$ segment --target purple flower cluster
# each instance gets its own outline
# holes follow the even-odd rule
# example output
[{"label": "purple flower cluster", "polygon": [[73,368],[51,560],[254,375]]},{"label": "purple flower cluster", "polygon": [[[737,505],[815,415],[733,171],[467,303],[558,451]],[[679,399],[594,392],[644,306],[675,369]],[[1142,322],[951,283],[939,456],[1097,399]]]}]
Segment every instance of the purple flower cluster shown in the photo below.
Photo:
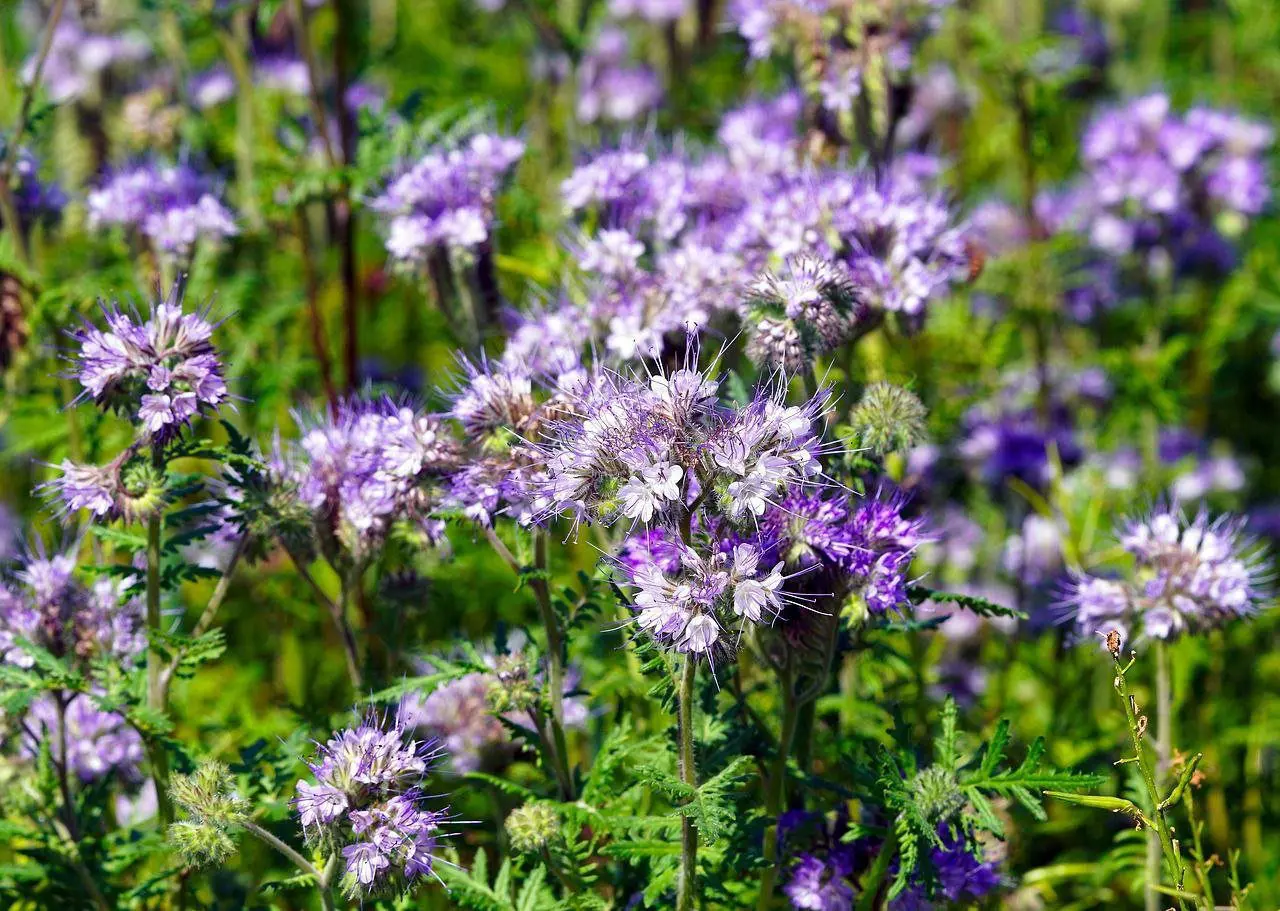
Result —
[{"label": "purple flower cluster", "polygon": [[345,863],[342,887],[351,900],[400,893],[432,874],[443,826],[449,820],[448,810],[427,810],[422,788],[436,753],[434,745],[406,739],[406,730],[398,718],[390,725],[371,715],[355,728],[342,730],[318,749],[317,757],[309,765],[316,784],[299,779],[294,804],[307,839],[340,851]]},{"label": "purple flower cluster", "polygon": [[693,365],[641,379],[603,372],[585,381],[567,409],[571,417],[557,423],[544,450],[546,475],[540,497],[544,517],[561,514],[608,524],[624,519],[646,527],[680,509],[701,490],[730,521],[758,517],[792,486],[811,482],[819,473],[819,441],[813,430],[814,422],[826,406],[828,395],[823,391],[801,406],[783,405],[784,382],[759,389],[750,403],[734,408],[719,401],[720,383]]},{"label": "purple flower cluster", "polygon": [[197,242],[202,240],[215,241],[239,233],[234,217],[218,197],[218,190],[211,180],[186,164],[164,165],[148,162],[116,172],[87,197],[90,227],[120,226],[137,232],[151,243],[158,255],[181,262],[189,258]]},{"label": "purple flower cluster", "polygon": [[910,564],[917,550],[932,539],[924,519],[904,516],[906,497],[881,491],[860,501],[851,501],[846,495],[804,490],[792,493],[760,517],[758,534],[753,538],[767,555],[776,555],[788,566],[805,573],[817,570],[812,584],[838,600],[850,593],[860,594],[870,612],[877,614],[903,607],[908,602],[907,589]]},{"label": "purple flower cluster", "polygon": [[[65,764],[68,773],[83,783],[95,782],[109,776],[117,776],[131,783],[140,783],[144,749],[140,735],[120,715],[98,709],[90,695],[78,694],[71,697],[60,712],[56,696],[46,694],[35,699],[28,709],[24,723],[24,735],[20,747],[24,756],[33,757],[39,755],[42,746],[47,745],[54,763]],[[65,757],[62,744],[67,744]]]},{"label": "purple flower cluster", "polygon": [[1263,124],[1210,108],[1194,108],[1181,115],[1172,111],[1168,96],[1157,92],[1100,114],[1091,124],[1081,141],[1085,177],[1057,200],[1047,204],[1052,228],[1079,230],[1100,253],[1117,258],[1138,254],[1150,269],[1189,268],[1224,244],[1220,236],[1237,234],[1247,221],[1261,212],[1271,196],[1263,156],[1274,140],[1272,130]]},{"label": "purple flower cluster", "polygon": [[[59,218],[67,201],[66,195],[57,183],[44,183],[39,176],[39,162],[33,154],[25,149],[20,149],[15,162],[14,185],[12,189],[17,217],[22,230],[28,230],[38,221],[52,222]],[[6,153],[6,143],[0,138],[0,157]],[[4,222],[0,217],[0,226]]]},{"label": "purple flower cluster", "polygon": [[299,442],[281,456],[281,477],[295,487],[298,500],[312,512],[321,544],[332,544],[359,560],[369,556],[397,521],[406,520],[433,538],[438,534],[438,524],[429,517],[433,503],[424,485],[457,466],[458,446],[439,419],[387,398],[371,400],[347,399],[319,416],[298,418],[304,432]]},{"label": "purple flower cluster", "polygon": [[1187,632],[1200,632],[1253,613],[1267,596],[1266,550],[1244,531],[1245,520],[1227,516],[1213,521],[1203,511],[1190,520],[1177,511],[1162,507],[1147,518],[1131,522],[1120,535],[1120,544],[1133,559],[1135,568],[1121,580],[1081,574],[1072,581],[1061,606],[1082,640],[1117,628],[1125,638],[1171,640]]},{"label": "purple flower cluster", "polygon": [[[953,833],[948,823],[940,823],[937,830],[939,841],[906,890],[888,903],[889,911],[922,911],[956,903],[974,903],[995,892],[1003,884],[996,865],[979,857],[961,834]],[[852,911],[856,894],[854,884],[883,847],[878,843],[863,839],[851,844],[824,845],[819,851],[801,851],[782,890],[796,911]]]},{"label": "purple flower cluster", "polygon": [[371,209],[387,217],[386,246],[391,259],[399,263],[421,267],[432,250],[470,250],[488,242],[494,215],[494,200],[507,174],[524,153],[524,143],[518,139],[490,134],[477,134],[458,146],[437,146],[389,181],[384,191],[367,202]]},{"label": "purple flower cluster", "polygon": [[751,306],[748,316],[751,329],[747,344],[747,354],[754,362],[790,373],[805,369],[818,356],[838,347],[849,339],[857,326],[866,318],[868,312],[845,269],[808,255],[802,254],[787,258],[783,271],[762,273],[750,286]]},{"label": "purple flower cluster", "polygon": [[101,578],[86,586],[75,577],[75,551],[47,554],[39,543],[15,568],[0,577],[0,661],[30,668],[35,660],[20,640],[24,640],[57,656],[86,665],[94,658],[105,657],[129,664],[145,649],[142,601],[128,594],[133,580]]},{"label": "purple flower cluster", "polygon": [[[628,62],[630,43],[625,32],[616,27],[609,26],[600,30],[578,67],[577,118],[582,123],[624,124],[633,122],[657,108],[664,94],[657,74],[649,67]],[[647,1],[623,0],[629,10],[642,14],[651,12],[662,13],[661,9],[652,9],[664,2],[669,6],[670,0]]]},{"label": "purple flower cluster", "polygon": [[[117,34],[102,34],[91,31],[68,13],[53,33],[52,44],[41,75],[41,84],[51,101],[58,104],[70,102],[99,90],[101,77],[110,69],[140,62],[150,56],[151,48],[145,37],[138,32],[124,32]],[[33,79],[37,54],[24,61],[21,77],[25,83]]]},{"label": "purple flower cluster", "polygon": [[175,285],[166,300],[155,303],[145,321],[136,311],[126,312],[115,303],[103,306],[106,329],[88,325],[73,335],[80,346],[74,357],[75,375],[88,395],[101,406],[121,410],[139,425],[145,438],[162,439],[175,435],[198,414],[214,412],[229,398],[222,367],[212,343],[213,327],[207,311],[183,312],[180,286]]},{"label": "purple flower cluster", "polygon": [[1052,365],[1043,374],[1029,370],[1010,373],[1003,378],[1002,386],[992,398],[973,407],[965,414],[963,436],[958,448],[962,459],[989,484],[998,485],[1011,476],[1038,488],[1048,483],[1052,469],[1050,458],[1051,450],[1061,466],[1069,468],[1079,463],[1085,454],[1076,436],[1076,418],[1085,408],[1097,408],[1110,399],[1111,391],[1106,375],[1098,369],[1068,370]]}]

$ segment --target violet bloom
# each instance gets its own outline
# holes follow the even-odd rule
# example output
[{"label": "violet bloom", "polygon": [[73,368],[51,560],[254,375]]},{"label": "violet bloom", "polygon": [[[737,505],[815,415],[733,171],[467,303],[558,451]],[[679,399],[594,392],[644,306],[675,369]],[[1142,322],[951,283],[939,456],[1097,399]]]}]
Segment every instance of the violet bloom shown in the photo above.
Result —
[{"label": "violet bloom", "polygon": [[812,854],[802,854],[790,872],[790,877],[783,889],[792,907],[798,911],[850,911],[853,906],[854,891],[849,879],[854,871],[848,852],[835,851],[824,859]]},{"label": "violet bloom", "polygon": [[449,819],[448,810],[428,810],[423,789],[433,761],[439,754],[434,744],[410,740],[399,718],[389,723],[370,714],[355,728],[342,730],[318,748],[316,758],[308,764],[316,783],[299,780],[293,804],[307,839],[340,851],[344,861],[342,888],[349,899],[355,900],[404,893],[432,874],[444,826]]},{"label": "violet bloom", "polygon": [[90,192],[87,200],[90,227],[106,227],[117,225],[138,233],[149,241],[160,256],[180,262],[190,257],[197,242],[218,240],[239,234],[234,216],[219,199],[220,191],[214,182],[185,164],[165,165],[148,162],[115,172],[100,186]]},{"label": "violet bloom", "polygon": [[[27,231],[38,222],[51,223],[58,220],[67,201],[66,195],[57,183],[44,183],[39,176],[39,162],[31,152],[21,148],[16,158],[13,192],[13,196],[17,217],[22,230]],[[6,143],[0,138],[0,156],[6,154]],[[0,227],[4,223],[0,217]]]},{"label": "violet bloom", "polygon": [[[54,762],[65,765],[69,774],[87,785],[112,775],[135,784],[141,781],[140,768],[144,759],[144,747],[140,736],[119,714],[100,710],[88,694],[76,694],[67,701],[64,711],[60,714],[54,696],[46,694],[36,698],[27,710],[20,747],[22,755],[31,758],[38,756],[43,745],[47,745]],[[61,750],[65,738],[66,756]],[[59,730],[65,723],[65,731]]]},{"label": "violet bloom", "polygon": [[129,594],[133,579],[101,578],[86,586],[75,575],[76,563],[73,551],[48,553],[38,541],[14,568],[0,577],[0,661],[23,667],[33,667],[35,659],[21,639],[56,656],[86,666],[95,658],[108,658],[130,665],[145,648],[142,600]]},{"label": "violet bloom", "polygon": [[140,427],[144,438],[164,439],[176,434],[199,414],[215,413],[229,398],[222,367],[212,343],[213,326],[206,310],[183,312],[181,286],[175,285],[165,300],[154,303],[145,321],[136,311],[126,312],[116,303],[102,305],[107,328],[102,330],[88,324],[73,335],[80,347],[72,359],[76,377],[84,388],[82,395],[93,398],[100,406],[122,410]]},{"label": "violet bloom", "polygon": [[432,507],[429,486],[457,466],[458,446],[437,418],[386,398],[369,401],[349,398],[323,414],[297,418],[304,432],[301,440],[282,455],[282,477],[296,488],[297,500],[312,512],[317,534],[325,547],[336,546],[361,561],[373,555],[395,522],[405,520],[419,524],[427,521]]},{"label": "violet bloom", "polygon": [[[53,33],[49,54],[45,62],[41,80],[44,91],[53,103],[62,104],[91,94],[99,89],[102,76],[109,70],[122,68],[146,59],[151,53],[150,45],[144,36],[137,32],[123,32],[111,35],[92,32],[68,12]],[[37,54],[33,54],[23,64],[21,78],[25,84],[33,78]]]},{"label": "violet bloom", "polygon": [[1064,618],[1072,622],[1082,641],[1117,628],[1126,638],[1172,640],[1187,632],[1201,632],[1254,613],[1269,595],[1265,548],[1244,531],[1244,519],[1226,516],[1212,522],[1204,511],[1189,520],[1177,510],[1162,507],[1147,518],[1131,522],[1120,534],[1119,543],[1134,560],[1133,570],[1118,580],[1080,573],[1072,582],[1062,602]]},{"label": "violet bloom", "polygon": [[202,110],[213,108],[235,97],[236,83],[231,73],[225,66],[217,65],[192,76],[188,83],[187,92],[193,104]]},{"label": "violet bloom", "polygon": [[812,363],[815,358],[844,344],[869,313],[843,264],[833,264],[805,253],[787,259],[784,270],[764,272],[750,285],[751,305],[749,316],[751,331],[747,343],[747,353],[755,363],[794,373]]},{"label": "violet bloom", "polygon": [[625,33],[617,28],[605,27],[597,36],[578,67],[578,82],[577,117],[583,123],[630,123],[654,110],[662,100],[662,90],[657,75],[647,66],[628,63],[629,41]]},{"label": "violet bloom", "polygon": [[941,844],[931,849],[928,864],[933,875],[932,889],[918,882],[910,887],[889,904],[891,911],[929,911],[940,903],[976,903],[997,890],[1003,884],[995,865],[976,856],[962,836],[953,834],[946,822],[938,825],[938,834]]},{"label": "violet bloom", "polygon": [[636,17],[652,23],[665,23],[675,21],[682,16],[687,6],[687,0],[609,0],[609,13],[616,18]]},{"label": "violet bloom", "polygon": [[433,251],[475,249],[489,241],[494,215],[494,201],[508,173],[524,153],[524,143],[518,139],[490,134],[477,134],[460,145],[435,147],[389,180],[384,190],[368,202],[370,208],[387,217],[386,245],[389,256],[397,263],[421,267]]},{"label": "violet bloom", "polygon": [[1212,252],[1218,234],[1233,235],[1262,211],[1271,196],[1263,156],[1274,139],[1270,127],[1221,111],[1198,107],[1183,114],[1173,113],[1168,96],[1156,92],[1100,113],[1087,128],[1081,147],[1085,176],[1062,197],[1057,219],[1049,227],[1080,232],[1099,252],[1118,260],[1135,254],[1146,269],[1167,273],[1173,266],[1184,270],[1208,263],[1230,264],[1231,257]]}]

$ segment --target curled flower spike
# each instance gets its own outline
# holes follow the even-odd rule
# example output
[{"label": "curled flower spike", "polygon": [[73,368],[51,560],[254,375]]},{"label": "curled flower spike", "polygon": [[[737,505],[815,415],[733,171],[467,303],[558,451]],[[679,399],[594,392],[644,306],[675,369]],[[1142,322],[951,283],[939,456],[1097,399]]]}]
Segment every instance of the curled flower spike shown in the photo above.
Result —
[{"label": "curled flower spike", "polygon": [[153,163],[145,163],[118,172],[88,195],[89,220],[92,227],[119,225],[137,231],[150,241],[161,256],[180,261],[188,257],[199,239],[214,240],[237,235],[238,229],[232,213],[219,201],[214,183],[187,165],[164,166]]},{"label": "curled flower spike", "polygon": [[845,268],[810,254],[800,254],[788,258],[782,271],[761,273],[749,288],[751,315],[755,328],[748,340],[748,351],[758,363],[790,370],[846,342],[858,324],[866,319],[869,311],[861,302]]},{"label": "curled flower spike", "polygon": [[80,465],[65,459],[58,467],[62,474],[41,486],[59,501],[61,512],[65,515],[85,509],[97,520],[108,521],[120,519],[127,523],[143,522],[160,513],[168,501],[164,475],[150,460],[131,447],[106,466]]}]

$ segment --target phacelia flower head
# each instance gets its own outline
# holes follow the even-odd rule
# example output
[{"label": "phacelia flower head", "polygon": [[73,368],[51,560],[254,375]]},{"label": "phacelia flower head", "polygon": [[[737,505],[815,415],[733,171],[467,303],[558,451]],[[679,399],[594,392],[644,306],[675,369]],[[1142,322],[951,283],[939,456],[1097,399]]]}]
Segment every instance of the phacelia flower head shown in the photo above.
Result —
[{"label": "phacelia flower head", "polygon": [[[84,783],[96,782],[112,774],[134,784],[140,782],[144,751],[140,735],[118,714],[101,710],[89,694],[72,695],[60,712],[55,695],[45,694],[33,701],[27,711],[21,747],[22,754],[31,757],[39,755],[42,746],[46,745],[54,762],[65,765],[69,774]],[[66,755],[62,755],[64,736]]]},{"label": "phacelia flower head", "polygon": [[38,540],[14,568],[0,575],[0,661],[23,667],[31,667],[36,661],[21,639],[60,658],[86,666],[96,657],[107,657],[129,664],[145,649],[142,599],[131,596],[132,579],[99,578],[87,586],[76,577],[74,549],[50,553]]},{"label": "phacelia flower head", "polygon": [[852,859],[847,851],[837,850],[824,857],[807,853],[801,855],[790,871],[790,877],[783,889],[793,909],[800,911],[850,911],[853,906],[854,891],[849,879],[854,872]]},{"label": "phacelia flower head", "polygon": [[1226,516],[1212,521],[1204,511],[1190,519],[1172,508],[1162,507],[1145,518],[1131,522],[1120,534],[1120,544],[1133,559],[1133,570],[1122,578],[1113,579],[1081,574],[1074,579],[1063,601],[1064,612],[1082,639],[1117,628],[1126,638],[1169,640],[1186,633],[1201,632],[1254,613],[1268,595],[1265,549],[1244,531],[1244,519]]},{"label": "phacelia flower head", "polygon": [[394,522],[402,519],[422,523],[431,511],[431,485],[457,466],[459,447],[438,418],[387,398],[368,400],[350,398],[319,415],[299,417],[304,432],[299,442],[282,456],[282,474],[296,485],[298,500],[313,512],[317,535],[328,556],[336,557],[339,552],[359,561],[374,553]]},{"label": "phacelia flower head", "polygon": [[162,440],[174,436],[197,415],[216,412],[229,398],[221,363],[212,342],[214,326],[205,310],[184,312],[181,285],[175,285],[165,299],[155,302],[145,320],[135,311],[124,311],[118,303],[104,304],[105,330],[89,324],[73,335],[79,347],[73,356],[74,374],[84,388],[83,394],[102,406],[119,410],[131,418],[144,438]]},{"label": "phacelia flower head", "polygon": [[422,789],[437,752],[434,744],[410,740],[399,719],[383,719],[370,715],[354,728],[342,730],[318,748],[316,757],[309,765],[315,783],[299,780],[293,804],[307,839],[341,853],[345,870],[341,880],[343,891],[353,900],[403,893],[432,874],[439,843],[449,818],[447,810],[428,810]]},{"label": "phacelia flower head", "polygon": [[137,232],[151,243],[160,256],[181,262],[189,258],[198,240],[214,241],[236,235],[239,229],[232,214],[220,200],[216,184],[186,164],[164,165],[148,162],[115,173],[88,195],[89,221],[91,227],[118,225]]},{"label": "phacelia flower head", "polygon": [[782,270],[763,272],[750,286],[749,321],[754,324],[747,342],[748,355],[759,364],[777,369],[796,369],[846,342],[867,313],[845,268],[809,254],[798,254],[787,259]]},{"label": "phacelia flower head", "polygon": [[141,522],[159,513],[169,500],[165,479],[162,472],[155,467],[149,455],[136,447],[129,447],[111,462],[103,466],[77,464],[65,458],[58,467],[60,474],[41,487],[57,502],[60,512],[66,516],[84,509],[96,519],[106,521],[121,519],[127,523]]},{"label": "phacelia flower head", "polygon": [[1263,157],[1275,137],[1269,126],[1215,109],[1196,108],[1183,113],[1173,112],[1168,96],[1155,92],[1103,112],[1092,121],[1081,142],[1085,177],[1052,206],[1056,216],[1050,227],[1079,231],[1099,252],[1117,259],[1135,254],[1147,269],[1166,272],[1173,266],[1184,270],[1231,262],[1232,256],[1204,256],[1210,247],[1226,248],[1220,237],[1232,237],[1262,211],[1271,196]]},{"label": "phacelia flower head", "polygon": [[395,262],[420,268],[433,250],[472,250],[488,242],[494,217],[494,201],[508,173],[524,153],[524,143],[519,139],[482,132],[460,144],[435,146],[411,165],[403,166],[397,175],[389,179],[384,190],[369,201],[369,207],[387,217],[386,248]]}]

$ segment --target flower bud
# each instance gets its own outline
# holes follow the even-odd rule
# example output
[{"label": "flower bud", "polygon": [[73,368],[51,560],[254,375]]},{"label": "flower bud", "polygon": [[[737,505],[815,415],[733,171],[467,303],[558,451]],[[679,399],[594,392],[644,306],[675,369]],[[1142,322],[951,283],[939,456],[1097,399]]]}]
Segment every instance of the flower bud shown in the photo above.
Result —
[{"label": "flower bud", "polygon": [[521,853],[536,853],[547,847],[559,833],[560,819],[555,809],[548,804],[527,804],[511,812],[507,819],[506,829],[512,848]]},{"label": "flower bud", "polygon": [[858,445],[880,458],[890,452],[908,450],[925,438],[927,410],[918,397],[907,389],[885,382],[877,382],[868,387],[850,416],[850,423],[855,433]]}]

